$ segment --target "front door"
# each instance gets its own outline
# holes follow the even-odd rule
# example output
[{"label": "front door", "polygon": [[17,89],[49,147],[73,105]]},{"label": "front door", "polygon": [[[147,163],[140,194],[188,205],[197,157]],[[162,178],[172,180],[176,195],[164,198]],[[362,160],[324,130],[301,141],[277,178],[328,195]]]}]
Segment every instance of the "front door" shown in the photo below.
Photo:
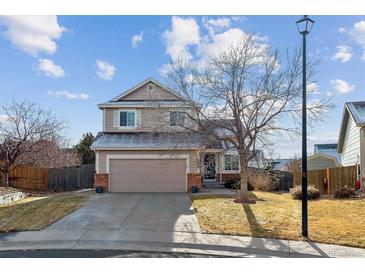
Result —
[{"label": "front door", "polygon": [[204,154],[204,179],[207,180],[215,180],[216,176],[216,155],[211,153],[208,153]]}]

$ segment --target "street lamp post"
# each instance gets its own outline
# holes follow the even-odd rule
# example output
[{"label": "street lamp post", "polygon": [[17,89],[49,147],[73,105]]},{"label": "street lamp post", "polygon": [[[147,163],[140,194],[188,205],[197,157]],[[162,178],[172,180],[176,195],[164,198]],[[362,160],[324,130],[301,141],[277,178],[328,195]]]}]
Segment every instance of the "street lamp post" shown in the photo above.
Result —
[{"label": "street lamp post", "polygon": [[303,41],[303,52],[302,57],[303,65],[302,72],[303,70],[302,87],[302,236],[308,237],[308,207],[307,184],[307,124],[306,101],[306,86],[307,82],[306,69],[306,37],[309,33],[314,23],[314,21],[307,16],[305,16],[296,22],[299,33],[302,35]]}]

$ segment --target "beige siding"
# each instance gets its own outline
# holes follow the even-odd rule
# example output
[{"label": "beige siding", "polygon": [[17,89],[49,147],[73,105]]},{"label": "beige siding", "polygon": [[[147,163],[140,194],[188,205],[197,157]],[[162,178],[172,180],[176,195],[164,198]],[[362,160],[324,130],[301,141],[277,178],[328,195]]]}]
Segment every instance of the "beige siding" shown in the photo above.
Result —
[{"label": "beige siding", "polygon": [[358,158],[360,155],[360,128],[355,126],[357,125],[355,123],[351,116],[349,116],[344,138],[343,147],[341,155],[341,164],[344,166],[349,166],[354,165],[358,162]]},{"label": "beige siding", "polygon": [[321,155],[317,155],[317,156],[312,157],[307,161],[308,165],[308,170],[318,170],[322,169],[338,167],[337,166],[335,159],[331,159]]},{"label": "beige siding", "polygon": [[147,85],[151,83],[149,83],[132,92],[126,96],[121,99],[121,101],[128,100],[164,100],[173,99],[177,99],[179,98],[156,85],[154,85],[154,91],[150,92],[151,91],[147,91]]},{"label": "beige siding", "polygon": [[[137,108],[132,110],[137,110],[136,111],[137,116],[137,127],[133,128],[126,128],[124,129],[119,127],[119,116],[118,114],[120,110],[124,110],[121,108],[104,108],[103,111],[104,122],[103,126],[104,132],[131,132],[165,131],[169,131],[173,130],[176,131],[180,131],[185,130],[182,128],[169,126],[169,116],[170,111],[174,111],[179,110],[175,108]],[[188,111],[186,108],[185,110],[187,113]],[[124,109],[126,110],[130,110],[132,109]],[[179,109],[181,111],[183,109]]]},{"label": "beige siding", "polygon": [[[161,150],[143,150],[145,151],[137,150],[112,150],[106,151],[108,150],[103,150],[98,153],[99,157],[96,162],[98,163],[98,173],[106,173],[106,161],[107,155],[148,155],[152,154],[165,155],[171,155],[172,160],[175,155],[188,154],[189,154],[189,172],[193,173],[197,172],[198,165],[197,161],[198,157],[197,151],[187,150],[175,150],[171,151]],[[140,171],[143,172],[143,170]]]}]

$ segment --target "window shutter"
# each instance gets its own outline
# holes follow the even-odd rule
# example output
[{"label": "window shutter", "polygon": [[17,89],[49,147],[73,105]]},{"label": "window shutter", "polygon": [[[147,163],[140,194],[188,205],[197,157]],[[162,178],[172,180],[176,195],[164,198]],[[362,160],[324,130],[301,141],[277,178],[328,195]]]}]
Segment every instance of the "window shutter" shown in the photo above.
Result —
[{"label": "window shutter", "polygon": [[141,110],[139,109],[137,110],[136,111],[136,125],[137,127],[141,127]]},{"label": "window shutter", "polygon": [[119,128],[119,110],[117,109],[115,110],[113,110],[113,127],[117,128],[118,126]]}]

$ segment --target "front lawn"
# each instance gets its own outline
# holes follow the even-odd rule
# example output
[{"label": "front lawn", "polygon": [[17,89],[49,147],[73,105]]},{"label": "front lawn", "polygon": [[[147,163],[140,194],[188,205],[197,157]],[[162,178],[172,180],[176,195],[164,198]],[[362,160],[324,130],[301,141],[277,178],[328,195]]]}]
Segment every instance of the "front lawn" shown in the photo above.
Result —
[{"label": "front lawn", "polygon": [[78,194],[74,193],[64,193],[60,194],[56,194],[40,197],[29,197],[7,205],[0,206],[0,232],[20,231],[31,230],[39,230],[46,227],[74,211],[86,203],[90,195],[89,193],[82,193]]},{"label": "front lawn", "polygon": [[[232,198],[224,198],[194,199],[193,203],[199,223],[203,232],[210,233],[262,237],[301,240],[300,232],[301,230],[301,202],[297,200],[293,200],[289,194],[285,193],[279,193],[259,192],[255,191],[251,193],[257,198],[257,203],[252,205],[245,205],[234,203]],[[353,246],[360,247],[365,247],[365,199],[353,199],[347,200],[327,199],[309,200],[309,239],[316,242]]]}]

